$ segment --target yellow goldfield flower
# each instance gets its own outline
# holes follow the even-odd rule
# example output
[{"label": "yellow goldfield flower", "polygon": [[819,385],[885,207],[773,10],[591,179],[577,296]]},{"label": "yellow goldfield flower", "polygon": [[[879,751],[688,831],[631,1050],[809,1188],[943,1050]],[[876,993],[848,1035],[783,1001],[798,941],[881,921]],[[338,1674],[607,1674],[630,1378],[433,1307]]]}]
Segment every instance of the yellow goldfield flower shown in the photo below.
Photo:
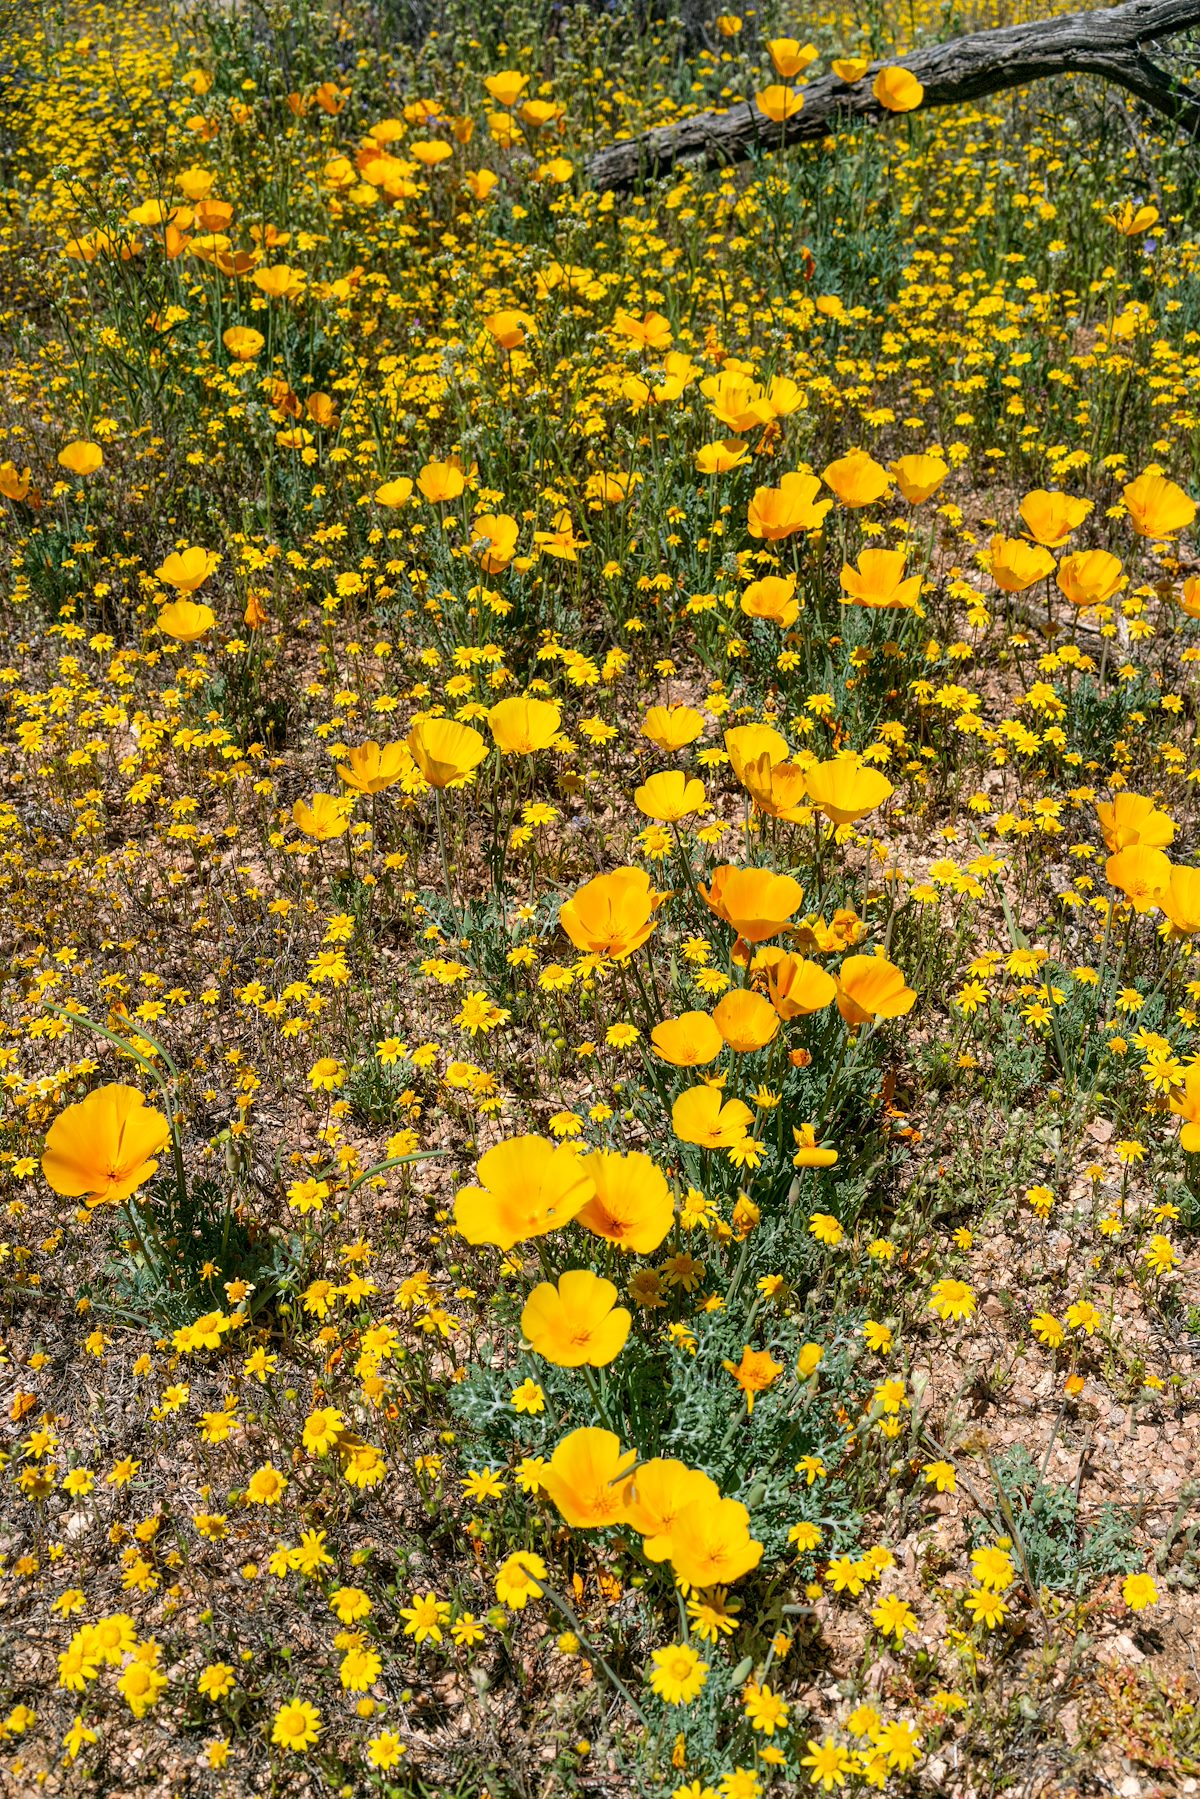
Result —
[{"label": "yellow goldfield flower", "polygon": [[275,1714],[271,1736],[272,1743],[291,1753],[303,1753],[315,1744],[322,1731],[321,1715],[318,1709],[307,1701],[293,1700],[281,1706]]}]

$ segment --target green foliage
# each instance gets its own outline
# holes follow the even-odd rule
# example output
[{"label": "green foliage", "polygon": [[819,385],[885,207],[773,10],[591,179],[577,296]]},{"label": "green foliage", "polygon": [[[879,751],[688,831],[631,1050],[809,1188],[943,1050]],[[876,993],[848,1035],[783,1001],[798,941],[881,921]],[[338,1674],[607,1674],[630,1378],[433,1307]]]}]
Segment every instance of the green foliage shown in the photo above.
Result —
[{"label": "green foliage", "polygon": [[1153,684],[1140,676],[1113,686],[1109,683],[1102,688],[1091,674],[1085,674],[1079,680],[1070,696],[1064,728],[1068,733],[1072,748],[1086,758],[1111,757],[1114,743],[1128,730],[1132,713],[1157,712],[1159,694]]},{"label": "green foliage", "polygon": [[310,1252],[299,1233],[272,1229],[254,1222],[248,1197],[215,1180],[195,1180],[181,1194],[172,1178],[159,1178],[125,1209],[131,1233],[124,1246],[125,1254],[107,1264],[105,1290],[92,1296],[96,1311],[131,1323],[171,1328],[191,1321],[203,1310],[224,1309],[224,1283],[243,1279],[255,1288],[244,1306],[251,1317],[274,1315],[281,1302],[293,1297],[303,1283]]},{"label": "green foliage", "polygon": [[[1019,1442],[997,1457],[993,1465],[996,1482],[1019,1534],[1019,1545],[1035,1587],[1080,1597],[1102,1576],[1134,1572],[1143,1565],[1144,1555],[1136,1543],[1133,1523],[1128,1510],[1114,1503],[1104,1503],[1089,1523],[1082,1517],[1077,1488],[1047,1480],[1027,1447]],[[983,1541],[989,1529],[981,1520],[974,1527],[975,1541]]]}]

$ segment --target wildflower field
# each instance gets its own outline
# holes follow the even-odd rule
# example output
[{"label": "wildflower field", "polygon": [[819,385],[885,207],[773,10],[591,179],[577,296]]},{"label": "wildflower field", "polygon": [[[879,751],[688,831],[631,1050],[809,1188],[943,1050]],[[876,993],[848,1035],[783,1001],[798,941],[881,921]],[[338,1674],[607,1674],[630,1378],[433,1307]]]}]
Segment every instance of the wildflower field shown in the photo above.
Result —
[{"label": "wildflower field", "polygon": [[[935,110],[904,59],[924,45],[1054,11],[1015,0],[731,12],[522,0],[0,0],[0,1794],[736,1799],[805,1793],[1155,1795],[1200,1792],[1200,793],[1200,149],[1118,86],[1071,75]],[[669,166],[617,191],[595,175],[599,152],[690,114],[747,102],[763,128],[745,161]],[[874,96],[878,117],[784,144],[817,79]],[[1200,95],[1200,34],[1173,40],[1174,78]]]}]

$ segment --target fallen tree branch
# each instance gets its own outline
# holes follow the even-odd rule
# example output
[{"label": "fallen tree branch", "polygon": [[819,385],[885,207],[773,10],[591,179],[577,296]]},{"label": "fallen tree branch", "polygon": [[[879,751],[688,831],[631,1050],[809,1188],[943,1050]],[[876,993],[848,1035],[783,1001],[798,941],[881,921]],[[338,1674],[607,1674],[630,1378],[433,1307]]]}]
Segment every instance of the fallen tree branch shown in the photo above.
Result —
[{"label": "fallen tree branch", "polygon": [[[923,49],[897,60],[922,83],[924,109],[959,104],[1051,76],[1091,74],[1121,87],[1200,141],[1200,96],[1177,81],[1145,52],[1147,43],[1200,25],[1200,0],[1127,0],[1127,4],[975,33]],[[684,159],[708,167],[722,166],[796,142],[824,138],[845,124],[880,121],[892,116],[872,95],[873,76],[885,63],[878,62],[852,87],[828,74],[805,87],[803,110],[782,125],[769,121],[751,99],[722,112],[704,112],[604,148],[586,166],[587,183],[598,191],[624,191],[644,178],[665,174]]]}]

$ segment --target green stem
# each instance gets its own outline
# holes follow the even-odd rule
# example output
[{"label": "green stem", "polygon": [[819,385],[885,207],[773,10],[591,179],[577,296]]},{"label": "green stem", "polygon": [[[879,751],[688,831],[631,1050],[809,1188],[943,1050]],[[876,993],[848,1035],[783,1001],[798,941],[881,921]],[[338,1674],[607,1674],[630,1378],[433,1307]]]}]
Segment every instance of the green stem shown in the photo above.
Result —
[{"label": "green stem", "polygon": [[444,822],[440,789],[434,788],[436,830],[444,883],[448,902],[457,933],[458,914],[451,882],[446,846]]},{"label": "green stem", "polygon": [[586,1640],[579,1620],[565,1598],[546,1584],[544,1580],[539,1580],[538,1584],[544,1597],[561,1613],[589,1656],[597,1662],[614,1689],[629,1706],[644,1728],[649,1729],[648,1722],[641,1708],[600,1651]]},{"label": "green stem", "polygon": [[591,1367],[585,1363],[582,1367],[582,1371],[598,1416],[605,1429],[612,1430],[613,1426],[607,1412],[602,1395]]},{"label": "green stem", "polygon": [[411,1153],[402,1156],[386,1158],[373,1164],[360,1174],[346,1190],[344,1197],[348,1199],[361,1185],[374,1176],[396,1167],[436,1158],[452,1155],[453,1151],[445,1149]]}]

